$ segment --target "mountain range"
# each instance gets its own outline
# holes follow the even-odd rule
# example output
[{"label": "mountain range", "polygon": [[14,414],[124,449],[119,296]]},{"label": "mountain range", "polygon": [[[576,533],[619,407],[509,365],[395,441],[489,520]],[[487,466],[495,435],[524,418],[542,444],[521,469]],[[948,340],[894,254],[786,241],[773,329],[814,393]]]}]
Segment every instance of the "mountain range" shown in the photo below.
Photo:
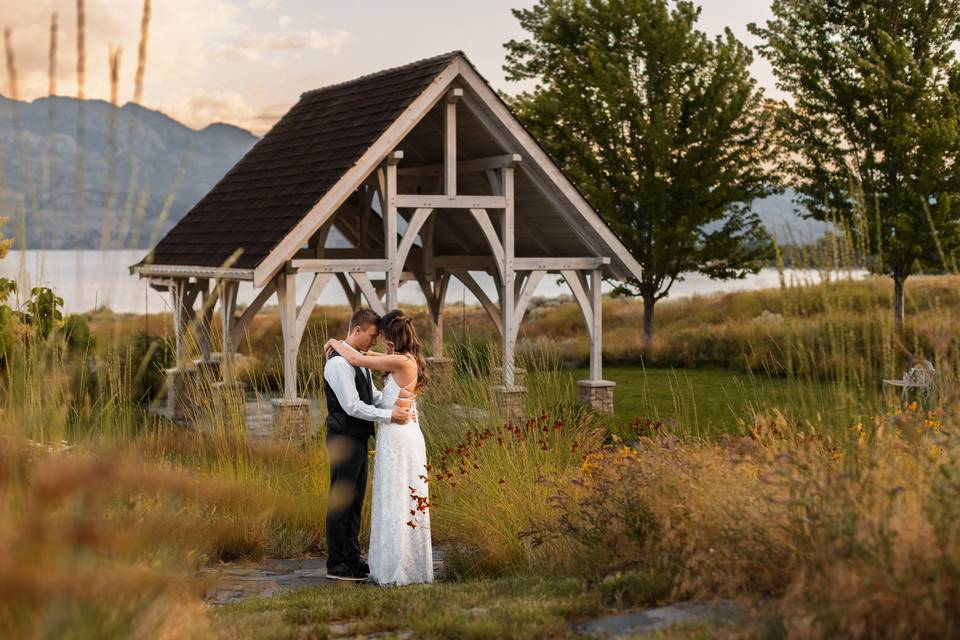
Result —
[{"label": "mountain range", "polygon": [[[197,131],[157,111],[131,103],[118,108],[105,101],[58,97],[41,98],[25,103],[0,96],[0,215],[10,216],[3,235],[18,238],[24,231],[27,249],[145,248],[153,245],[259,140],[251,132],[229,124],[215,123]],[[757,201],[753,207],[765,225],[784,241],[811,241],[823,235],[824,225],[801,219],[792,202],[793,194],[789,192]]]}]

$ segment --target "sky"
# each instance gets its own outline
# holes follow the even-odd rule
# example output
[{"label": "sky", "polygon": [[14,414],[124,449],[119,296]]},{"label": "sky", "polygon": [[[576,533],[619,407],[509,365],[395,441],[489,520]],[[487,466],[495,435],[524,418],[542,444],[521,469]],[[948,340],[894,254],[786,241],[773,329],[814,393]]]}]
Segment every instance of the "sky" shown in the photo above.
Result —
[{"label": "sky", "polygon": [[[460,48],[495,88],[513,94],[524,88],[503,78],[504,42],[525,37],[510,9],[533,5],[529,0],[410,0],[404,1],[324,0],[153,0],[144,88],[143,104],[198,129],[214,122],[229,122],[261,135],[295,103],[301,92]],[[58,13],[57,95],[77,96],[76,0],[0,0],[0,27],[11,28],[19,98],[28,100],[47,95],[50,14]],[[86,97],[108,99],[110,92],[108,56],[111,47],[122,47],[119,80],[121,104],[132,99],[143,0],[86,0]],[[753,46],[758,41],[746,31],[748,22],[763,22],[770,16],[768,0],[702,0],[700,29],[713,36],[729,26],[744,43]],[[752,72],[768,95],[779,99],[768,63],[756,57]],[[9,76],[4,73],[0,94],[11,96]]]}]

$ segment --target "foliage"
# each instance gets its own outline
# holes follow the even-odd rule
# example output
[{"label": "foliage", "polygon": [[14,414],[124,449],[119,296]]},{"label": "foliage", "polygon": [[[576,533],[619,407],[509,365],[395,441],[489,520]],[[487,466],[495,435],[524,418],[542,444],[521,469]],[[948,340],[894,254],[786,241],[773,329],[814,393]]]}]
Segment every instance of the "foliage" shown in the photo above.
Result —
[{"label": "foliage", "polygon": [[700,12],[692,3],[661,0],[542,0],[532,8],[512,11],[530,37],[508,42],[506,70],[511,80],[537,80],[536,90],[519,94],[511,104],[521,119],[602,215],[643,267],[641,280],[629,279],[617,287],[621,293],[643,296],[646,341],[652,338],[654,306],[685,273],[698,272],[719,279],[739,278],[760,268],[769,248],[767,236],[750,206],[753,200],[770,194],[772,176],[767,168],[771,116],[748,70],[753,56],[728,30],[713,40],[695,28]]},{"label": "foliage", "polygon": [[960,217],[955,198],[960,186],[960,70],[955,49],[960,33],[960,2],[953,0],[775,0],[772,5],[773,18],[764,26],[750,25],[751,32],[764,40],[758,51],[771,62],[780,88],[791,96],[791,102],[777,107],[783,166],[809,215],[820,220],[844,219],[858,232],[875,271],[892,276],[895,282],[894,316],[899,327],[903,321],[903,281],[919,268],[925,271],[956,271],[960,237]]},{"label": "foliage", "polygon": [[175,349],[171,338],[153,335],[141,330],[129,337],[119,350],[119,362],[124,363],[131,368],[132,377],[131,398],[138,402],[148,402],[154,399],[165,386],[165,369],[175,365]]},{"label": "foliage", "polygon": [[86,316],[82,314],[68,314],[64,320],[63,324],[60,328],[61,335],[68,350],[79,353],[89,353],[95,348],[96,344],[95,338],[91,332],[90,324]]},{"label": "foliage", "polygon": [[46,339],[57,325],[62,321],[62,315],[63,299],[55,294],[49,287],[33,287],[31,291],[31,297],[25,302],[22,316],[25,322],[33,327],[40,339]]}]

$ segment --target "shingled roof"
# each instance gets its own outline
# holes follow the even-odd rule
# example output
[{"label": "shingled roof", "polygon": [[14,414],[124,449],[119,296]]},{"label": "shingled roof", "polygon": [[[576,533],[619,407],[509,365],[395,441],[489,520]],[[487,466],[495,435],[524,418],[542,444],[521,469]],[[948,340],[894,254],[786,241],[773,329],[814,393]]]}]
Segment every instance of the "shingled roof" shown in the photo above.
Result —
[{"label": "shingled roof", "polygon": [[254,269],[307,213],[344,175],[368,148],[452,60],[463,53],[456,51],[304,93],[300,99],[248,153],[159,241],[152,254],[139,263],[181,266],[220,267],[239,247],[243,251],[232,267]]}]

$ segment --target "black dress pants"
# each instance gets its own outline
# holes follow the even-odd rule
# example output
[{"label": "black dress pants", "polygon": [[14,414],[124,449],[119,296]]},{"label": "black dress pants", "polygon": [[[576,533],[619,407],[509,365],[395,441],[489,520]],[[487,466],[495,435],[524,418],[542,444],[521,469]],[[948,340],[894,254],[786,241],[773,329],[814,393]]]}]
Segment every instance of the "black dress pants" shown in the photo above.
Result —
[{"label": "black dress pants", "polygon": [[326,444],[330,466],[330,492],[328,499],[326,525],[326,539],[328,551],[327,567],[329,571],[345,569],[361,560],[361,552],[359,540],[362,510],[367,483],[368,451],[367,440],[343,434],[327,433]]}]

